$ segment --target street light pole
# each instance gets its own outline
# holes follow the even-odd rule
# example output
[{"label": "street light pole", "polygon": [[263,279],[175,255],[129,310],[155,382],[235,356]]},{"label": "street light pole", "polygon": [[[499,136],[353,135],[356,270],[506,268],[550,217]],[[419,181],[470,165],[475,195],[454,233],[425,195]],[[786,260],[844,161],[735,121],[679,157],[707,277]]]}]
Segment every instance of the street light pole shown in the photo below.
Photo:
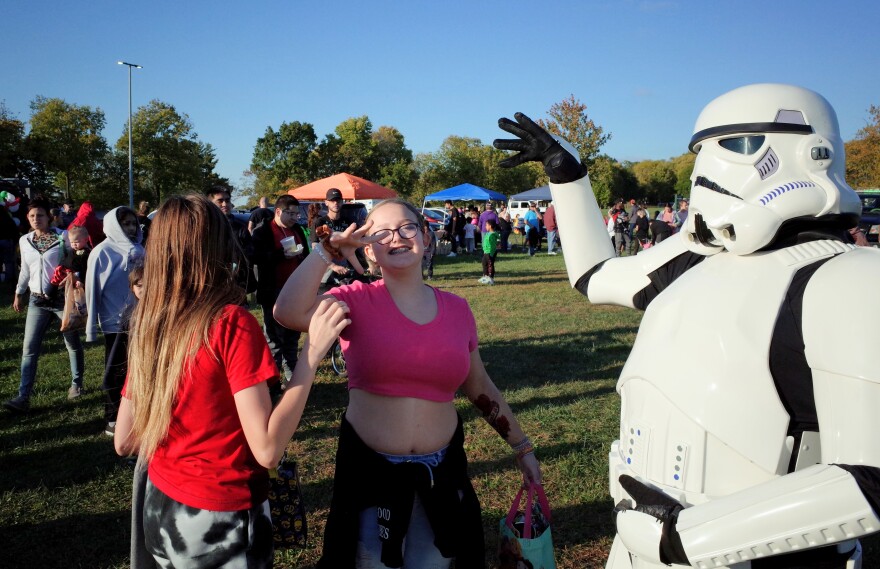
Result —
[{"label": "street light pole", "polygon": [[129,167],[129,207],[134,210],[133,189],[133,164],[132,141],[132,68],[142,69],[142,66],[135,64],[122,61],[117,61],[117,64],[127,66],[129,73],[129,114],[128,129],[129,149],[128,153]]}]

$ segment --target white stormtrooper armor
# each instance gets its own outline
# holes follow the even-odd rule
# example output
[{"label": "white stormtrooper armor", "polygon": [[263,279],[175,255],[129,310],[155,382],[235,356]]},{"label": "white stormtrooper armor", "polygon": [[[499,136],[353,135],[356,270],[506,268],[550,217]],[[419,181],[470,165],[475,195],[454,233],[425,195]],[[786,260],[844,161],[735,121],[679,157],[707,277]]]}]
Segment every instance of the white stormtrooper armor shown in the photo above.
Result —
[{"label": "white stormtrooper armor", "polygon": [[[645,309],[636,340],[616,386],[622,400],[619,438],[610,450],[610,494],[619,506],[616,518],[617,533],[607,565],[609,569],[661,568],[671,562],[703,568],[730,567],[738,569],[799,566],[861,567],[861,550],[856,538],[880,530],[880,447],[872,438],[880,429],[880,367],[872,357],[874,338],[851,332],[854,320],[880,322],[880,311],[870,299],[880,278],[880,250],[855,248],[843,239],[843,229],[855,225],[860,209],[857,197],[844,181],[844,153],[833,108],[820,95],[796,86],[750,85],[725,94],[708,105],[698,119],[691,147],[697,154],[688,220],[680,234],[632,257],[616,258],[587,176],[565,183],[551,183],[570,281],[593,302]],[[668,517],[657,514],[646,497],[650,493],[684,507]],[[498,148],[523,150],[511,141],[496,141]],[[528,141],[519,129],[501,126]],[[625,489],[621,477],[635,479]],[[638,485],[637,497],[626,490]],[[552,178],[553,165],[543,161]]]}]

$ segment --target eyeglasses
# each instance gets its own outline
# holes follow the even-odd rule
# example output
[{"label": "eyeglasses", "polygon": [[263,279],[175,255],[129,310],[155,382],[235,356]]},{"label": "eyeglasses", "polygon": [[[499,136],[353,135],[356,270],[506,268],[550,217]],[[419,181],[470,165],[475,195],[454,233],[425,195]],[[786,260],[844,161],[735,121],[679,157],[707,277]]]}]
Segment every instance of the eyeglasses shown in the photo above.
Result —
[{"label": "eyeglasses", "polygon": [[418,234],[419,228],[418,224],[414,223],[407,223],[395,229],[383,229],[376,232],[371,235],[373,237],[379,237],[377,243],[382,244],[387,244],[391,242],[395,231],[404,239],[412,239]]},{"label": "eyeglasses", "polygon": [[294,216],[298,216],[299,212],[300,211],[296,210],[285,209],[280,212],[283,214],[285,214]]}]

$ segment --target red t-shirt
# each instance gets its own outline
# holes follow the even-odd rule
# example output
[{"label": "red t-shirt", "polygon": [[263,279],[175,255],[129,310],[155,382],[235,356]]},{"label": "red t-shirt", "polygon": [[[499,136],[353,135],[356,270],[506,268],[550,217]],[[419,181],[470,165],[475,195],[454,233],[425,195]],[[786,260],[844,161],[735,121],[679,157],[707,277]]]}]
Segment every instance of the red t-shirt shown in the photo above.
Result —
[{"label": "red t-shirt", "polygon": [[[276,289],[281,290],[290,276],[306,256],[301,254],[292,258],[283,258],[276,266],[275,272],[276,278]],[[308,246],[297,232],[291,229],[283,228],[273,221],[269,223],[272,229],[274,242],[274,248],[278,250],[282,249],[281,240],[288,237],[294,237],[297,244],[307,247]]]},{"label": "red t-shirt", "polygon": [[351,322],[340,334],[340,345],[345,355],[349,389],[360,389],[383,396],[411,397],[439,402],[452,401],[456,391],[465,381],[470,370],[470,355],[478,346],[476,323],[466,300],[450,293],[433,289],[437,303],[437,314],[432,321],[420,326],[401,313],[384,284],[384,279],[370,284],[358,282],[331,289],[328,293],[349,305]]},{"label": "red t-shirt", "polygon": [[190,372],[182,378],[167,438],[158,448],[149,465],[149,478],[155,486],[174,500],[196,508],[217,511],[236,511],[250,508],[266,500],[268,489],[268,471],[256,461],[247,443],[233,397],[238,391],[278,377],[278,371],[257,320],[244,308],[228,304],[210,331],[209,343],[217,357],[204,348],[199,349]]}]

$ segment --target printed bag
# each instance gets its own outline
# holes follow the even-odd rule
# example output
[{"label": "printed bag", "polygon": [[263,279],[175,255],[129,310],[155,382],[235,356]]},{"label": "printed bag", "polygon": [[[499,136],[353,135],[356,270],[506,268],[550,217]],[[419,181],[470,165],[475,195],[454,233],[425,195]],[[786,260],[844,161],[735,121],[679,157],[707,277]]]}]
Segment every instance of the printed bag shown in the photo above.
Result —
[{"label": "printed bag", "polygon": [[71,273],[64,280],[65,299],[60,330],[63,332],[81,330],[85,328],[87,319],[87,308],[85,296],[85,291],[83,287],[76,288],[76,280]]},{"label": "printed bag", "polygon": [[[519,510],[525,488],[521,488],[514,499],[508,514],[500,520],[498,553],[499,557],[499,569],[517,569],[527,565],[535,569],[556,569],[551,532],[551,511],[542,486],[534,483],[528,487],[525,510]],[[537,502],[532,501],[537,496]]]},{"label": "printed bag", "polygon": [[270,471],[269,503],[273,527],[273,541],[275,549],[279,549],[295,547],[305,547],[307,539],[307,522],[296,461],[288,458],[286,452],[278,467]]}]

